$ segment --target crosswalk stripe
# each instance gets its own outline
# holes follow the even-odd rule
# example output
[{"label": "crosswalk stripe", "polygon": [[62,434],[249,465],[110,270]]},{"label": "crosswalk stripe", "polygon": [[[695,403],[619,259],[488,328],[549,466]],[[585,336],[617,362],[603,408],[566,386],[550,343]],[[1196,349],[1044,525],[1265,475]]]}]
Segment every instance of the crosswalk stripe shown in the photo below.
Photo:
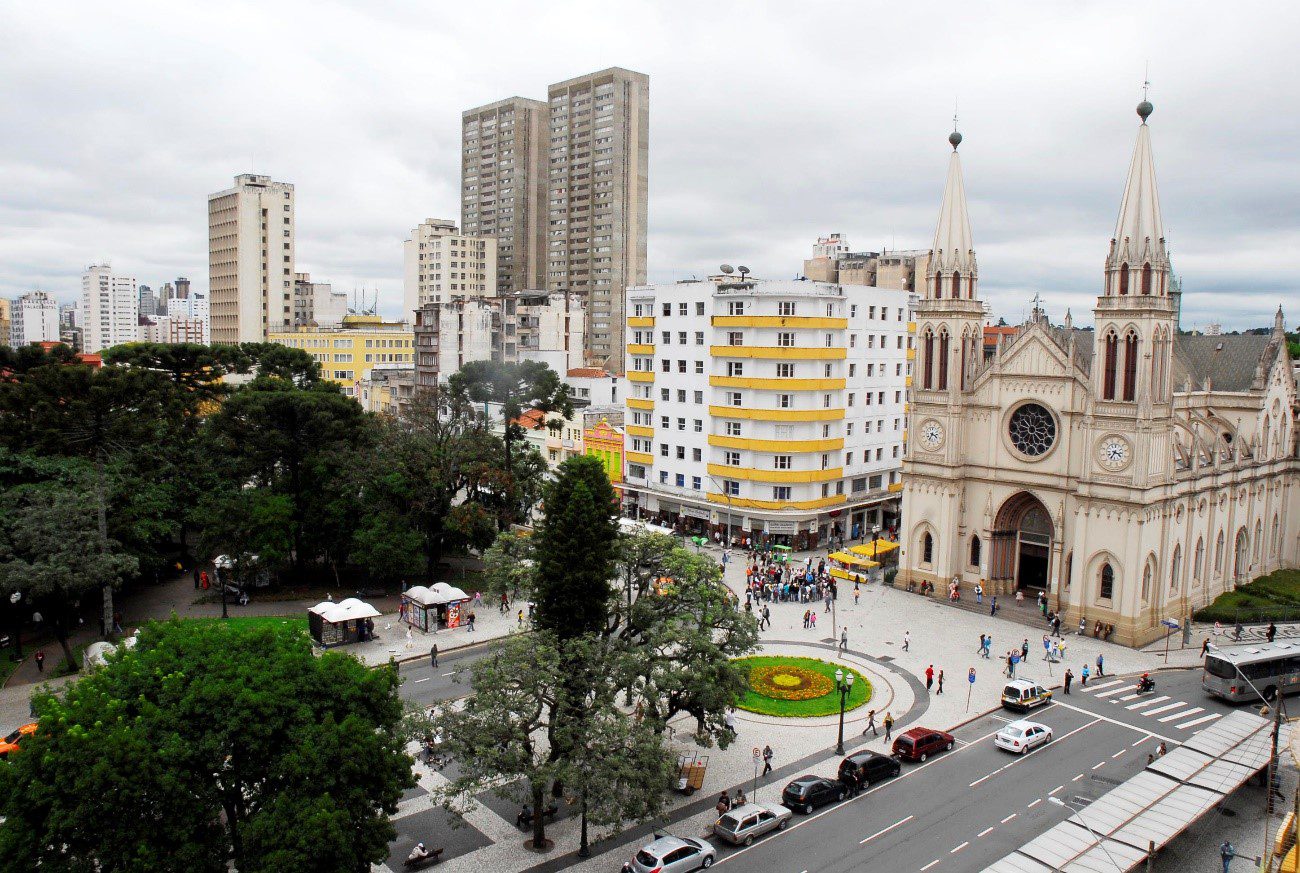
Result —
[{"label": "crosswalk stripe", "polygon": [[1191,721],[1176,725],[1174,726],[1179,729],[1187,729],[1206,722],[1221,718],[1223,714],[1213,713],[1208,715],[1200,717]]},{"label": "crosswalk stripe", "polygon": [[1117,702],[1125,702],[1136,699],[1141,695],[1138,693],[1133,693],[1117,699]]},{"label": "crosswalk stripe", "polygon": [[1195,708],[1158,719],[1159,722],[1164,723],[1196,714],[1205,711],[1203,707],[1193,707]]},{"label": "crosswalk stripe", "polygon": [[1139,714],[1147,717],[1189,705],[1182,701],[1177,701]]},{"label": "crosswalk stripe", "polygon": [[1095,695],[1098,698],[1104,698],[1123,693],[1127,688],[1122,686],[1122,687],[1117,688]]},{"label": "crosswalk stripe", "polygon": [[1118,684],[1122,684],[1123,680],[1114,680],[1098,684],[1094,683],[1089,689],[1089,691],[1094,692],[1111,687]]},{"label": "crosswalk stripe", "polygon": [[1139,702],[1126,707],[1127,710],[1134,710],[1171,699],[1166,695]]}]

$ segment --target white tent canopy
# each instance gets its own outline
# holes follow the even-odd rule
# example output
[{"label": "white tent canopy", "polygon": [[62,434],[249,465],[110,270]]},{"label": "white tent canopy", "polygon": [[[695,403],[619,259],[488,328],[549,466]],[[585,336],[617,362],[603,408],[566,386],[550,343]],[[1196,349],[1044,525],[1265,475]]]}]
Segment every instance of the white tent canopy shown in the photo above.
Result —
[{"label": "white tent canopy", "polygon": [[323,620],[332,624],[336,624],[357,619],[376,618],[382,614],[374,607],[356,598],[348,598],[339,602],[327,601],[322,602],[311,608],[310,612],[320,615]]},{"label": "white tent canopy", "polygon": [[443,582],[438,582],[431,586],[413,586],[404,592],[405,597],[423,606],[431,606],[468,600],[469,596],[462,590]]}]

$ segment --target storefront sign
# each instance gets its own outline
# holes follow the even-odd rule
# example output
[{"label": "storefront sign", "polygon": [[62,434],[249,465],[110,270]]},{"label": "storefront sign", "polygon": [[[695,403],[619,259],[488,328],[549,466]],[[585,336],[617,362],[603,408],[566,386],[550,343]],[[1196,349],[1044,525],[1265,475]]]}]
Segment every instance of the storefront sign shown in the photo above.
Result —
[{"label": "storefront sign", "polygon": [[689,506],[685,506],[682,511],[684,515],[695,518],[706,520],[710,519],[710,510]]},{"label": "storefront sign", "polygon": [[789,521],[764,521],[764,527],[767,533],[776,534],[793,534],[797,532],[797,522]]}]

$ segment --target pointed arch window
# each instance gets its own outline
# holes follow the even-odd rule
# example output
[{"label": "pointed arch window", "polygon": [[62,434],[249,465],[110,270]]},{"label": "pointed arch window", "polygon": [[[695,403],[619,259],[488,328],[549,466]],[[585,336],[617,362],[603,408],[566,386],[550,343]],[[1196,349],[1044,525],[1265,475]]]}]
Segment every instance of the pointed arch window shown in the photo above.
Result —
[{"label": "pointed arch window", "polygon": [[1178,587],[1178,582],[1181,569],[1181,546],[1180,544],[1175,546],[1171,564],[1170,587],[1171,592],[1176,591]]},{"label": "pointed arch window", "polygon": [[1141,276],[1141,295],[1151,295],[1152,272],[1150,262],[1143,264]]},{"label": "pointed arch window", "polygon": [[929,564],[933,563],[933,536],[928,532],[923,535],[922,546],[922,563]]},{"label": "pointed arch window", "polygon": [[1136,334],[1131,332],[1125,336],[1125,352],[1123,390],[1123,400],[1131,402],[1135,399],[1138,361],[1138,340]]},{"label": "pointed arch window", "polygon": [[1203,538],[1198,538],[1194,554],[1193,573],[1194,580],[1198,582],[1203,578],[1204,562],[1204,543]]},{"label": "pointed arch window", "polygon": [[1219,533],[1216,541],[1214,559],[1214,571],[1217,576],[1221,576],[1223,572],[1223,556],[1225,540],[1225,535],[1222,529]]},{"label": "pointed arch window", "polygon": [[1103,399],[1111,400],[1115,399],[1116,390],[1117,360],[1117,335],[1112,331],[1107,334],[1105,341],[1105,347],[1103,363]]},{"label": "pointed arch window", "polygon": [[961,344],[959,367],[959,388],[965,390],[967,386],[967,371],[970,339],[968,334],[964,329]]},{"label": "pointed arch window", "polygon": [[1272,521],[1270,539],[1270,553],[1272,557],[1277,557],[1279,552],[1280,542],[1280,523],[1279,516],[1276,512]]},{"label": "pointed arch window", "polygon": [[959,272],[954,271],[952,278],[951,295],[952,299],[960,299],[961,295],[960,291],[961,287],[961,277]]},{"label": "pointed arch window", "polygon": [[971,539],[970,546],[969,565],[973,568],[980,568],[982,553],[982,546],[981,541],[978,535],[973,535]]},{"label": "pointed arch window", "polygon": [[1101,567],[1099,579],[1099,598],[1108,600],[1113,598],[1115,575],[1112,565],[1107,561]]},{"label": "pointed arch window", "polygon": [[[923,374],[922,385],[924,389],[928,390],[933,387],[933,373],[934,341],[933,331],[927,329],[924,336],[923,343]],[[936,277],[936,289],[938,286],[938,280]]]},{"label": "pointed arch window", "polygon": [[1128,294],[1129,282],[1129,268],[1127,262],[1120,265],[1119,274],[1119,283],[1118,292],[1120,296],[1125,296]]},{"label": "pointed arch window", "polygon": [[1150,389],[1153,400],[1158,401],[1163,398],[1164,365],[1166,342],[1163,329],[1157,329],[1152,345],[1151,384]]},{"label": "pointed arch window", "polygon": [[938,390],[947,390],[948,386],[949,352],[949,336],[947,330],[941,330],[939,337],[938,350],[939,358],[938,365]]},{"label": "pointed arch window", "polygon": [[1254,532],[1254,563],[1259,564],[1262,558],[1263,538],[1262,520],[1257,520]]}]

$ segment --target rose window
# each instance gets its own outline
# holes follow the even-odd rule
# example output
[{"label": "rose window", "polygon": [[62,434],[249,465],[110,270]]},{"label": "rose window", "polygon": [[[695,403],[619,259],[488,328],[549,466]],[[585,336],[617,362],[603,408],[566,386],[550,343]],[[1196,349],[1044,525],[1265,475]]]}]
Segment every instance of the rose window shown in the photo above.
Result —
[{"label": "rose window", "polygon": [[1044,407],[1034,402],[1020,406],[1012,415],[1009,422],[1009,436],[1014,446],[1023,454],[1032,457],[1037,457],[1046,453],[1053,446],[1056,436],[1056,422],[1051,413]]}]

